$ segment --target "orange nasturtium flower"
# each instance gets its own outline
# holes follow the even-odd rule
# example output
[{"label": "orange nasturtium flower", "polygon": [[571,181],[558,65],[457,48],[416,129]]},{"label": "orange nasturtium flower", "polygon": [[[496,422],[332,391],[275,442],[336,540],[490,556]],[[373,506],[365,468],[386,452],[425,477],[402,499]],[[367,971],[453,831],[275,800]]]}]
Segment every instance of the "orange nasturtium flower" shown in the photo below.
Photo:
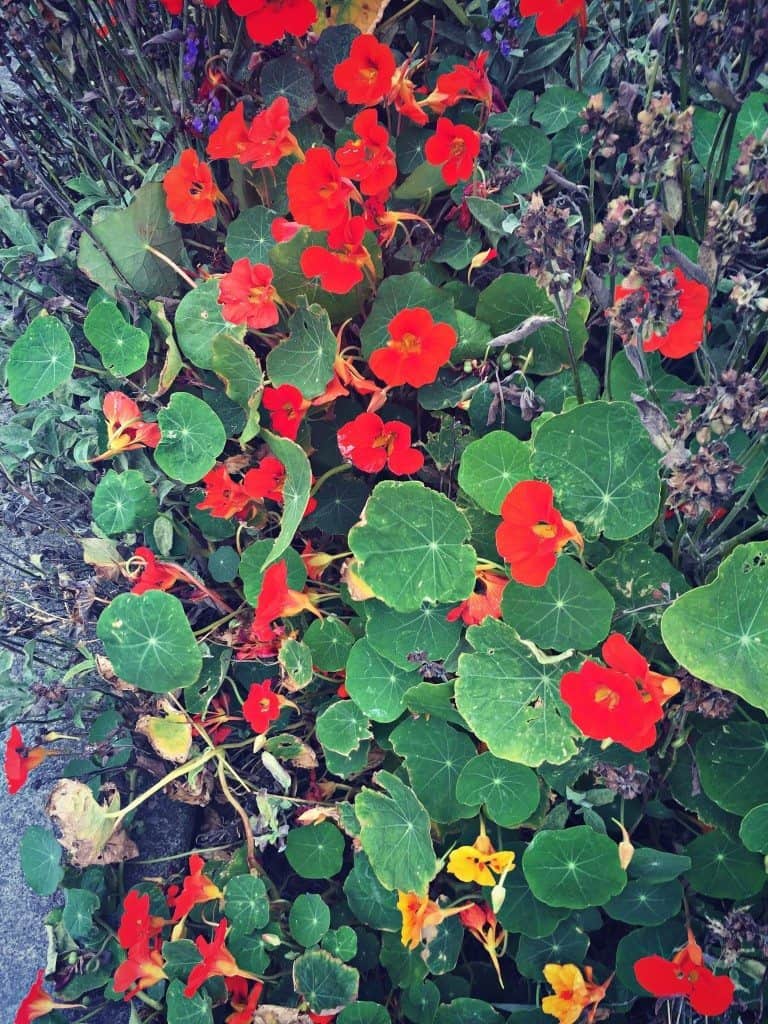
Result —
[{"label": "orange nasturtium flower", "polygon": [[499,552],[510,565],[510,574],[515,581],[526,586],[539,587],[544,585],[556,563],[557,555],[570,541],[583,548],[583,539],[573,523],[565,519],[554,507],[554,492],[549,484],[534,480],[517,483],[508,493],[501,507],[502,524],[496,530],[496,545]]},{"label": "orange nasturtium flower", "polygon": [[234,108],[222,117],[217,127],[209,137],[206,147],[206,152],[211,159],[237,159],[243,163],[242,155],[248,142],[248,127],[245,122],[244,105],[241,100]]},{"label": "orange nasturtium flower", "polygon": [[440,907],[426,895],[422,896],[414,892],[407,892],[399,891],[397,905],[402,917],[401,941],[403,945],[412,950],[416,949],[424,938],[428,939],[432,937],[438,925],[447,917],[461,913],[466,905],[445,909]]},{"label": "orange nasturtium flower", "polygon": [[225,1024],[253,1024],[254,1017],[263,991],[263,983],[258,981],[249,989],[246,979],[239,976],[231,978],[225,978],[225,984],[230,998],[230,1002],[233,1012],[225,1018]]},{"label": "orange nasturtium flower", "polygon": [[341,91],[346,93],[347,101],[351,104],[359,104],[367,107],[374,106],[388,95],[396,68],[395,60],[391,50],[386,44],[381,43],[369,34],[360,34],[354,39],[348,57],[333,69],[333,79],[335,86]]},{"label": "orange nasturtium flower", "polygon": [[277,387],[265,387],[262,397],[262,405],[270,414],[272,430],[279,435],[295,441],[303,418],[310,404],[304,397],[301,391],[291,384],[282,384]]},{"label": "orange nasturtium flower", "polygon": [[116,992],[125,993],[124,1000],[129,1001],[139,992],[151,987],[161,981],[168,978],[164,970],[165,961],[160,950],[160,937],[152,941],[142,940],[129,949],[126,959],[118,966],[113,977],[113,986]]},{"label": "orange nasturtium flower", "polygon": [[119,945],[126,950],[140,943],[147,942],[160,933],[165,923],[164,919],[150,914],[150,897],[148,893],[141,894],[132,889],[125,896],[123,902],[123,911],[118,929],[116,934]]},{"label": "orange nasturtium flower", "polygon": [[292,155],[303,158],[303,152],[296,138],[290,130],[290,118],[288,101],[285,96],[280,96],[268,107],[255,116],[247,132],[247,142],[239,159],[243,163],[258,169],[275,167],[285,156]]},{"label": "orange nasturtium flower", "polygon": [[584,31],[587,27],[587,15],[586,0],[520,0],[519,7],[519,12],[522,17],[535,17],[535,29],[540,36],[549,36],[554,34],[574,18],[578,19],[580,27]]},{"label": "orange nasturtium flower", "polygon": [[457,343],[457,334],[454,328],[448,323],[434,321],[431,313],[423,306],[402,310],[391,319],[388,330],[389,336],[384,346],[375,350],[369,358],[369,365],[373,373],[390,386],[409,384],[416,388],[435,382],[439,369],[449,360],[451,352]]},{"label": "orange nasturtium flower", "polygon": [[222,306],[222,314],[227,321],[234,324],[244,324],[251,330],[262,330],[278,323],[279,319],[278,303],[280,299],[273,285],[273,271],[267,264],[252,264],[246,256],[235,261],[230,271],[222,276],[219,281],[218,303]]},{"label": "orange nasturtium flower", "polygon": [[203,983],[213,977],[233,977],[238,976],[258,981],[255,975],[239,967],[233,955],[225,946],[225,940],[228,923],[227,918],[222,918],[217,924],[213,939],[209,941],[202,936],[198,936],[195,943],[203,959],[201,963],[195,965],[190,972],[184,992],[186,999],[194,996]]},{"label": "orange nasturtium flower", "polygon": [[40,746],[30,748],[26,747],[20,731],[14,724],[11,728],[5,751],[4,763],[8,792],[14,796],[26,783],[29,773],[35,768],[47,757],[58,752],[45,749]]},{"label": "orange nasturtium flower", "polygon": [[55,1002],[43,987],[44,971],[38,970],[34,982],[18,1008],[13,1024],[28,1024],[48,1014],[55,1009],[71,1009],[75,1007],[81,1007],[85,1004],[60,1003]]},{"label": "orange nasturtium flower", "polygon": [[185,877],[180,892],[176,887],[169,891],[168,898],[169,905],[173,908],[173,922],[179,922],[198,904],[223,898],[223,893],[203,872],[205,862],[203,858],[197,854],[192,854],[189,859],[189,873]]},{"label": "orange nasturtium flower", "polygon": [[501,618],[501,603],[504,591],[509,582],[508,578],[488,570],[478,568],[475,572],[477,581],[476,586],[482,587],[480,591],[475,590],[469,597],[447,613],[446,620],[450,622],[460,619],[467,625],[474,625],[482,623],[486,617],[491,617],[497,619]]},{"label": "orange nasturtium flower", "polygon": [[156,448],[161,438],[160,427],[155,423],[146,423],[142,418],[141,411],[137,403],[119,391],[113,391],[106,394],[103,401],[102,409],[106,422],[108,449],[89,461],[94,462],[109,458],[122,452],[148,447]]},{"label": "orange nasturtium flower", "polygon": [[330,151],[323,147],[315,147],[308,150],[304,161],[295,165],[290,169],[286,181],[289,209],[295,220],[315,230],[331,230],[344,224],[350,218],[349,203],[356,191],[353,185],[343,174]]},{"label": "orange nasturtium flower", "polygon": [[328,232],[327,243],[323,246],[317,245],[307,247],[300,256],[300,268],[307,278],[318,277],[323,290],[336,294],[346,294],[364,279],[364,269],[368,271],[370,277],[375,277],[376,271],[372,258],[367,248],[362,244],[366,229],[366,222],[363,217],[356,216],[350,218],[346,223]]},{"label": "orange nasturtium flower", "polygon": [[176,222],[184,224],[204,223],[215,215],[215,202],[226,200],[215,182],[210,167],[198,158],[195,150],[188,148],[183,151],[178,162],[166,172],[162,182],[166,197],[166,206]]},{"label": "orange nasturtium flower", "polygon": [[587,1023],[593,1020],[599,1004],[604,998],[611,981],[610,977],[603,985],[594,984],[592,980],[592,969],[586,966],[583,973],[575,964],[547,964],[543,969],[544,976],[554,991],[553,995],[546,996],[542,1001],[541,1008],[543,1012],[557,1018],[560,1024],[575,1024],[587,1007],[592,1007],[587,1017]]},{"label": "orange nasturtium flower", "polygon": [[357,115],[353,121],[352,127],[356,135],[347,140],[336,152],[335,158],[344,175],[360,183],[360,191],[363,195],[376,197],[385,202],[397,177],[397,169],[395,156],[389,145],[390,136],[388,130],[378,122],[376,109],[368,108]]},{"label": "orange nasturtium flower", "polygon": [[317,19],[317,10],[311,0],[229,0],[229,5],[235,14],[245,18],[246,31],[252,41],[263,46],[268,46],[280,40],[287,34],[300,38],[306,34]]},{"label": "orange nasturtium flower", "polygon": [[490,108],[493,99],[492,86],[485,69],[489,54],[481,51],[468,65],[458,64],[450,71],[439,76],[434,89],[422,103],[439,114],[462,100],[473,99]]},{"label": "orange nasturtium flower", "polygon": [[484,948],[494,967],[501,987],[504,988],[499,961],[499,955],[504,949],[507,937],[506,933],[499,923],[492,909],[486,904],[471,904],[462,911],[459,916],[462,924]]},{"label": "orange nasturtium flower", "polygon": [[254,624],[257,629],[269,627],[276,619],[293,616],[303,611],[319,616],[321,615],[308,594],[292,589],[288,585],[286,560],[281,560],[269,566],[264,574],[254,617]]},{"label": "orange nasturtium flower", "polygon": [[[633,319],[636,329],[641,335],[643,350],[647,352],[658,351],[667,358],[682,358],[696,351],[703,342],[706,319],[706,313],[710,298],[709,290],[705,285],[687,277],[678,267],[673,269],[677,291],[677,303],[680,313],[679,319],[663,326],[660,330],[650,329],[655,327],[649,317]],[[642,285],[638,286],[631,275],[615,288],[614,301],[618,306],[626,299],[639,291],[646,299],[649,293]]]},{"label": "orange nasturtium flower", "polygon": [[440,117],[437,122],[436,131],[426,142],[424,148],[424,156],[430,164],[441,166],[441,174],[446,184],[452,186],[471,177],[480,148],[480,136],[478,132],[462,124],[456,124],[446,117]]},{"label": "orange nasturtium flower", "polygon": [[460,846],[450,853],[447,865],[447,871],[463,882],[487,886],[496,886],[498,876],[515,869],[515,853],[511,851],[496,851],[483,828],[472,846]]}]

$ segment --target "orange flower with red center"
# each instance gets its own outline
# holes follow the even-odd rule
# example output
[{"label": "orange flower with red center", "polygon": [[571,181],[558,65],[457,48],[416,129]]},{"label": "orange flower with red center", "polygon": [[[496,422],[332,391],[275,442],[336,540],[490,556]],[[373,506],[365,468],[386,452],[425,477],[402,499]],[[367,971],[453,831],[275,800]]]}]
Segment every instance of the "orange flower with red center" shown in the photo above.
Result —
[{"label": "orange flower with red center", "polygon": [[634,972],[637,983],[657,998],[682,996],[686,998],[695,1012],[704,1016],[714,1016],[724,1013],[733,1003],[735,985],[727,975],[716,975],[704,965],[702,951],[689,928],[687,944],[672,957],[671,961],[656,955],[641,958],[634,965]]},{"label": "orange flower with red center", "polygon": [[519,12],[522,17],[535,17],[535,29],[540,36],[552,36],[574,18],[578,19],[582,32],[587,29],[587,15],[586,0],[520,0],[519,7]]},{"label": "orange flower with red center", "polygon": [[445,910],[427,896],[421,896],[415,892],[407,892],[399,891],[397,905],[402,917],[401,944],[414,951],[424,939],[429,939],[435,934],[435,930],[446,917],[461,913],[464,907],[456,907]]},{"label": "orange flower with red center", "polygon": [[168,978],[164,970],[165,961],[160,950],[160,941],[159,937],[151,942],[147,940],[140,941],[129,949],[127,957],[117,968],[113,977],[113,987],[116,993],[125,993],[124,1000],[129,1001],[138,993]]},{"label": "orange flower with red center", "polygon": [[482,945],[492,962],[498,978],[500,986],[503,988],[499,957],[505,946],[507,936],[504,930],[500,925],[492,909],[486,904],[472,904],[461,911],[459,917],[462,924],[478,942]]},{"label": "orange flower with red center", "polygon": [[565,519],[554,507],[554,492],[549,484],[537,481],[524,481],[515,485],[505,498],[501,508],[502,523],[496,530],[496,545],[499,552],[509,564],[512,578],[523,585],[539,587],[544,585],[556,563],[558,553],[571,541],[583,548],[582,537],[573,523]]},{"label": "orange flower with red center", "polygon": [[447,323],[434,321],[432,315],[426,308],[418,307],[403,310],[393,317],[389,325],[389,337],[385,346],[374,351],[369,358],[369,365],[372,371],[389,386],[409,384],[417,388],[434,382],[440,369],[449,359],[450,355],[458,340],[455,329]]},{"label": "orange flower with red center", "polygon": [[456,65],[453,70],[439,76],[434,91],[422,102],[440,115],[449,107],[463,100],[473,99],[490,108],[493,99],[492,86],[485,69],[489,54],[481,51],[468,65]]},{"label": "orange flower with red center", "polygon": [[210,136],[206,148],[206,152],[211,159],[236,159],[244,163],[242,157],[248,142],[248,127],[245,122],[244,105],[241,100],[234,109],[223,116],[217,127]]},{"label": "orange flower with red center", "polygon": [[376,109],[366,109],[356,116],[352,126],[358,137],[349,139],[336,151],[335,158],[343,174],[347,177],[360,183],[360,190],[363,195],[379,197],[383,201],[387,196],[397,177],[397,168],[394,154],[389,145],[390,134],[385,127],[379,124]]},{"label": "orange flower with red center", "polygon": [[598,985],[593,982],[593,975],[591,967],[585,967],[583,972],[574,964],[546,964],[543,969],[544,977],[554,990],[554,995],[546,996],[542,1001],[541,1008],[543,1012],[557,1018],[560,1024],[575,1024],[587,1007],[593,1007],[586,1019],[587,1024],[593,1021],[599,1004],[605,997],[611,978],[602,985]]},{"label": "orange flower with red center", "polygon": [[214,180],[210,167],[204,162],[200,160],[193,149],[189,148],[183,151],[177,164],[167,171],[163,179],[167,207],[176,222],[184,224],[195,224],[204,222],[216,215],[215,203],[224,199]]},{"label": "orange flower with red center", "polygon": [[336,88],[345,93],[348,103],[369,107],[374,106],[388,95],[396,68],[396,64],[390,48],[377,40],[371,34],[362,34],[355,37],[348,57],[333,69],[333,80]]},{"label": "orange flower with red center", "polygon": [[195,943],[203,959],[201,963],[195,965],[190,972],[184,991],[186,999],[194,996],[203,983],[213,977],[231,977],[238,976],[258,980],[252,973],[239,968],[233,955],[225,946],[225,940],[228,923],[226,918],[222,918],[217,925],[212,940],[208,941],[202,936],[198,936]]},{"label": "orange flower with red center", "polygon": [[323,289],[334,294],[346,294],[364,279],[363,269],[367,270],[371,278],[375,278],[375,268],[370,253],[362,243],[366,230],[365,220],[361,217],[353,217],[344,224],[328,233],[326,246],[310,246],[303,251],[300,257],[300,264],[302,271],[308,278],[317,277]]},{"label": "orange flower with red center", "polygon": [[120,923],[116,934],[119,945],[127,950],[139,944],[148,942],[161,932],[165,922],[163,918],[150,914],[150,897],[148,893],[141,894],[134,890],[130,890],[125,896],[123,902],[123,910]]},{"label": "orange flower with red center", "polygon": [[350,217],[349,203],[356,191],[352,183],[344,177],[331,152],[322,146],[308,150],[304,161],[293,166],[288,173],[286,184],[290,212],[296,221],[315,230],[331,230],[344,224]]},{"label": "orange flower with red center", "polygon": [[27,780],[30,772],[40,764],[46,757],[54,755],[57,751],[48,750],[39,746],[30,748],[26,747],[21,733],[17,726],[12,725],[5,750],[4,764],[8,793],[14,795],[23,787]]},{"label": "orange flower with red center", "polygon": [[446,620],[452,622],[460,618],[467,625],[474,625],[482,623],[486,617],[491,617],[497,619],[501,617],[501,600],[509,579],[488,570],[476,569],[477,584],[481,589],[474,592],[469,597],[447,613]]},{"label": "orange flower with red center", "polygon": [[[663,334],[656,330],[642,336],[643,349],[648,352],[659,351],[661,355],[670,358],[682,358],[696,351],[703,341],[707,309],[709,302],[709,291],[706,286],[686,277],[678,267],[673,271],[678,291],[677,301],[681,316],[675,321],[667,325]],[[614,302],[618,305],[628,297],[634,295],[639,291],[647,297],[648,291],[641,285],[636,287],[631,276],[615,289]],[[648,322],[638,317],[632,321],[639,333],[648,330]]]},{"label": "orange flower with red center", "polygon": [[250,686],[247,697],[243,705],[243,715],[253,731],[258,734],[263,734],[267,732],[271,723],[279,717],[282,706],[286,703],[282,697],[272,691],[272,679],[259,683],[255,683]]},{"label": "orange flower with red center", "polygon": [[303,611],[319,616],[319,612],[307,594],[289,588],[287,576],[287,564],[285,560],[281,560],[268,567],[264,574],[254,617],[254,627],[258,630],[269,627],[277,618],[291,617]]},{"label": "orange flower with red center", "polygon": [[202,857],[196,854],[192,854],[189,859],[189,872],[185,877],[180,891],[175,887],[169,891],[168,902],[173,909],[172,922],[182,921],[196,905],[223,898],[223,893],[203,872],[206,863]]},{"label": "orange flower with red center", "polygon": [[393,474],[401,476],[410,475],[421,469],[424,463],[423,453],[411,447],[411,429],[407,424],[394,420],[384,422],[376,413],[362,413],[339,429],[337,440],[341,455],[356,468],[366,472],[379,472],[387,466]]},{"label": "orange flower with red center", "polygon": [[424,156],[430,164],[441,166],[441,172],[444,182],[451,186],[471,177],[480,149],[480,134],[464,124],[455,124],[448,118],[440,117],[437,122],[435,134],[428,139],[424,147]]},{"label": "orange flower with red center", "polygon": [[225,319],[234,324],[245,324],[250,330],[262,330],[278,323],[279,319],[278,303],[279,297],[272,283],[273,273],[272,268],[264,264],[252,264],[246,257],[236,260],[229,272],[220,278],[218,301]]},{"label": "orange flower with red center", "polygon": [[588,659],[577,672],[569,672],[562,677],[560,691],[562,699],[569,707],[574,724],[589,738],[616,741],[636,753],[646,749],[656,742],[656,724],[663,716],[663,704],[679,691],[679,682],[674,677],[666,677],[651,671],[648,662],[619,634],[612,634],[603,645],[602,654],[608,668]]},{"label": "orange flower with red center", "polygon": [[304,415],[310,404],[303,396],[299,389],[290,384],[283,384],[276,388],[270,387],[265,388],[262,399],[262,406],[270,412],[272,429],[279,435],[295,441]]},{"label": "orange flower with red center", "polygon": [[89,461],[94,462],[109,458],[122,452],[148,447],[156,448],[162,438],[158,424],[144,422],[139,406],[132,399],[117,390],[106,394],[103,401],[102,410],[106,420],[107,437],[108,445],[107,450]]},{"label": "orange flower with red center", "polygon": [[43,987],[44,971],[38,970],[33,984],[19,1006],[15,1017],[14,1024],[28,1024],[48,1014],[55,1009],[70,1009],[83,1006],[84,1004],[61,1003],[55,1002]]},{"label": "orange flower with red center", "polygon": [[317,10],[311,0],[229,0],[229,5],[235,14],[245,18],[246,31],[252,41],[265,47],[280,40],[288,33],[298,38],[305,35],[317,19]]},{"label": "orange flower with red center", "polygon": [[228,519],[234,517],[245,518],[247,510],[253,500],[242,484],[232,478],[224,465],[217,465],[203,477],[202,482],[205,492],[205,498],[195,506],[199,509],[208,511],[213,517]]},{"label": "orange flower with red center", "polygon": [[254,168],[275,167],[285,157],[289,155],[303,157],[303,152],[297,140],[290,130],[290,118],[288,101],[284,95],[274,99],[272,104],[255,116],[247,132],[247,141],[240,158],[242,163],[249,164]]}]

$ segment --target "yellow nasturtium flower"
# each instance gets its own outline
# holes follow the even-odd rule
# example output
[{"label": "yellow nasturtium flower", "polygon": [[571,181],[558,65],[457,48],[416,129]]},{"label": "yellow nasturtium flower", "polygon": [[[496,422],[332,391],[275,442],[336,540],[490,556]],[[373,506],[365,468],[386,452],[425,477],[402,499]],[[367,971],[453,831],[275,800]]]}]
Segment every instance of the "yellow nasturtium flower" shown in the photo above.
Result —
[{"label": "yellow nasturtium flower", "polygon": [[557,1018],[559,1024],[574,1024],[581,1016],[586,1007],[593,1006],[587,1020],[592,1022],[599,1004],[605,996],[611,978],[603,985],[593,984],[591,967],[584,967],[584,974],[575,964],[547,964],[543,969],[544,977],[554,990],[554,994],[543,998],[541,1005],[542,1011]]},{"label": "yellow nasturtium flower", "polygon": [[472,846],[462,846],[451,852],[446,869],[462,882],[479,884],[485,886],[495,886],[498,876],[515,868],[515,853],[511,851],[496,851],[483,830]]}]

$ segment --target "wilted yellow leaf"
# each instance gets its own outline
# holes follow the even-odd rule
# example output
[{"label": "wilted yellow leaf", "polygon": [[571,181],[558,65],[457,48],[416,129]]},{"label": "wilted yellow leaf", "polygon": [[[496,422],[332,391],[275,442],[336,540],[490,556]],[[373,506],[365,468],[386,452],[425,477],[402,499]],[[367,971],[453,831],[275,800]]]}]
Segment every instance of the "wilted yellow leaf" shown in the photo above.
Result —
[{"label": "wilted yellow leaf", "polygon": [[388,5],[389,0],[331,0],[325,3],[320,0],[314,0],[318,13],[318,18],[313,27],[314,31],[318,33],[328,26],[347,24],[355,25],[362,33],[371,33],[380,21]]},{"label": "wilted yellow leaf", "polygon": [[114,787],[105,787],[106,807],[97,802],[88,786],[75,780],[62,779],[54,786],[47,804],[47,812],[61,831],[59,842],[67,851],[74,866],[83,868],[97,864],[117,863],[138,856],[138,849],[115,818],[107,818],[105,812],[119,808],[119,797]]},{"label": "wilted yellow leaf", "polygon": [[[180,764],[186,761],[190,751],[193,737],[192,728],[185,715],[170,710],[161,716],[143,715],[137,721],[136,730],[147,738],[154,750],[164,759]],[[163,703],[159,706],[163,709],[167,706]]]}]

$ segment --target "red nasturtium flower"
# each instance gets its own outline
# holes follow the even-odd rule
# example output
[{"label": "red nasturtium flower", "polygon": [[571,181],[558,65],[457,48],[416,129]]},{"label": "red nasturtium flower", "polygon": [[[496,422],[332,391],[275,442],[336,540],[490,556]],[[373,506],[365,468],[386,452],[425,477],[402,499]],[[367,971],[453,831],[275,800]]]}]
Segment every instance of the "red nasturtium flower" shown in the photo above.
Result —
[{"label": "red nasturtium flower", "polygon": [[452,326],[443,322],[435,323],[429,310],[421,306],[400,311],[391,319],[388,330],[389,336],[385,345],[372,353],[369,359],[370,369],[389,386],[409,384],[415,387],[421,387],[434,382],[440,369],[448,360],[453,349],[457,343],[457,334]]},{"label": "red nasturtium flower", "polygon": [[[136,562],[137,568],[130,567],[130,575],[136,580],[131,588],[131,592],[135,594],[143,594],[150,590],[159,590],[168,591],[179,581],[190,582],[190,575],[180,567],[170,563],[158,561],[153,551],[146,547],[140,546],[135,549],[130,563]],[[196,583],[193,578],[191,582]]]},{"label": "red nasturtium flower", "polygon": [[486,904],[471,904],[458,915],[461,923],[484,948],[494,966],[500,984],[502,984],[501,971],[498,957],[506,942],[506,933],[499,923],[491,907]]},{"label": "red nasturtium flower", "polygon": [[258,734],[263,734],[267,732],[271,723],[279,717],[283,701],[279,695],[272,691],[272,679],[259,683],[255,683],[250,686],[248,694],[242,708],[244,717],[254,732]]},{"label": "red nasturtium flower", "polygon": [[584,542],[574,524],[563,517],[554,507],[554,494],[550,484],[538,481],[522,481],[514,486],[505,498],[501,508],[502,524],[496,529],[496,545],[499,552],[510,565],[510,573],[515,582],[534,587],[543,586],[556,563],[558,553],[571,541],[582,547]]},{"label": "red nasturtium flower", "polygon": [[296,615],[303,611],[307,611],[315,615],[320,615],[309,596],[302,591],[297,591],[288,587],[288,576],[287,561],[281,560],[268,567],[264,574],[254,617],[254,625],[257,630],[266,629],[277,619]]},{"label": "red nasturtium flower", "polygon": [[286,186],[290,211],[295,220],[315,230],[330,230],[344,224],[350,218],[349,203],[355,191],[353,184],[344,176],[329,149],[322,147],[308,149],[304,161],[293,166],[287,175]]},{"label": "red nasturtium flower", "polygon": [[[709,291],[706,286],[692,279],[687,278],[679,268],[674,268],[674,275],[678,292],[677,302],[681,314],[678,320],[668,325],[664,333],[654,332],[647,336],[642,336],[643,322],[637,319],[636,326],[641,333],[643,348],[646,352],[658,351],[664,356],[670,358],[682,358],[696,351],[703,341],[706,313],[709,302]],[[615,288],[614,302],[618,305],[624,299],[638,291],[645,292],[643,287],[633,287],[630,278]]]},{"label": "red nasturtium flower", "polygon": [[155,423],[146,423],[142,418],[141,411],[137,403],[119,391],[113,391],[106,394],[103,401],[102,410],[105,417],[108,443],[107,450],[89,461],[96,462],[113,456],[122,452],[147,447],[156,448],[161,438],[160,427]]},{"label": "red nasturtium flower", "polygon": [[246,979],[238,976],[232,978],[226,978],[225,982],[230,998],[230,1004],[234,1012],[225,1017],[225,1024],[253,1024],[254,1016],[259,1004],[263,989],[263,983],[258,981],[249,989]]},{"label": "red nasturtium flower", "polygon": [[535,17],[535,27],[538,34],[542,36],[549,36],[554,34],[574,18],[578,18],[582,31],[587,29],[587,17],[586,0],[519,0],[519,12],[522,17]]},{"label": "red nasturtium flower", "polygon": [[462,124],[455,124],[448,118],[440,117],[437,122],[435,134],[428,139],[424,147],[424,156],[430,164],[441,165],[442,177],[446,184],[452,186],[463,180],[471,177],[480,148],[480,136],[478,132]]},{"label": "red nasturtium flower", "polygon": [[273,239],[277,244],[289,241],[302,229],[302,225],[294,221],[290,221],[284,217],[277,216],[272,222],[270,228],[270,232]]},{"label": "red nasturtium flower", "polygon": [[257,980],[256,976],[238,967],[235,958],[225,945],[225,940],[228,923],[227,918],[222,918],[217,924],[213,939],[209,941],[202,936],[198,936],[195,943],[203,959],[201,963],[195,965],[190,972],[184,992],[186,999],[194,996],[203,983],[213,977],[229,977],[240,976]]},{"label": "red nasturtium flower", "polygon": [[167,978],[164,968],[165,961],[160,950],[160,937],[152,941],[143,940],[130,947],[126,958],[117,968],[113,977],[113,986],[116,992],[125,993],[124,1000],[129,1001],[139,992],[149,988]]},{"label": "red nasturtium flower", "polygon": [[183,7],[183,0],[161,0],[162,5],[167,12],[173,16],[178,16],[181,14]]},{"label": "red nasturtium flower", "polygon": [[392,473],[399,476],[410,475],[421,469],[425,459],[421,452],[411,447],[411,428],[406,424],[397,420],[383,421],[377,414],[365,412],[340,428],[337,439],[341,455],[356,468],[366,472],[379,472],[387,466]]},{"label": "red nasturtium flower", "polygon": [[291,126],[288,99],[284,96],[280,96],[273,101],[271,105],[255,116],[248,130],[247,143],[240,158],[242,163],[249,164],[256,169],[275,167],[284,157],[292,154],[303,158],[303,152],[296,138],[290,130]]},{"label": "red nasturtium flower", "polygon": [[192,854],[189,859],[189,873],[185,876],[180,891],[177,886],[169,890],[168,899],[169,904],[173,909],[173,922],[178,922],[185,918],[194,906],[213,900],[222,899],[223,893],[203,872],[205,865],[204,859],[197,854]]},{"label": "red nasturtium flower", "polygon": [[57,752],[38,746],[31,748],[26,747],[20,731],[14,724],[11,728],[5,750],[4,765],[8,791],[10,795],[15,795],[26,783],[29,773],[35,768],[47,757]]},{"label": "red nasturtium flower", "polygon": [[344,175],[360,183],[360,190],[363,195],[377,197],[384,201],[397,177],[397,169],[395,157],[389,145],[390,134],[383,125],[379,124],[376,109],[368,108],[357,115],[351,124],[357,137],[352,137],[336,150],[335,158]]},{"label": "red nasturtium flower", "polygon": [[233,324],[244,324],[251,330],[262,330],[278,323],[279,319],[278,303],[279,297],[272,283],[273,273],[272,268],[265,264],[253,264],[244,256],[233,263],[231,270],[220,278],[218,301],[221,306],[224,318]]},{"label": "red nasturtium flower", "polygon": [[125,896],[123,902],[123,911],[116,935],[119,945],[126,950],[140,943],[147,942],[152,939],[161,932],[165,922],[162,917],[150,915],[150,897],[148,893],[141,894],[132,889]]},{"label": "red nasturtium flower", "polygon": [[590,660],[585,661],[578,672],[569,672],[562,677],[560,690],[562,699],[569,707],[574,724],[589,738],[618,742],[637,753],[653,745],[656,739],[655,725],[663,716],[663,704],[680,690],[678,679],[652,672],[645,658],[620,634],[612,634],[603,645],[602,654],[608,668]]},{"label": "red nasturtium flower", "polygon": [[367,269],[371,277],[375,277],[375,268],[370,253],[362,243],[366,230],[366,223],[363,217],[352,217],[349,221],[328,233],[326,246],[309,246],[300,255],[300,264],[302,271],[308,278],[317,277],[323,289],[334,294],[346,294],[364,279],[363,267]]},{"label": "red nasturtium flower", "polygon": [[268,387],[263,390],[262,405],[270,412],[272,429],[278,434],[291,440],[296,440],[303,417],[309,405],[299,389],[289,384],[283,384],[276,388]]},{"label": "red nasturtium flower", "polygon": [[214,180],[210,167],[204,162],[200,160],[193,149],[189,148],[183,151],[177,164],[170,168],[163,178],[163,187],[165,191],[167,208],[176,222],[184,224],[193,224],[205,222],[215,216],[215,202],[225,200]]},{"label": "red nasturtium flower", "polygon": [[348,103],[369,106],[375,106],[388,95],[396,67],[395,59],[389,47],[378,41],[371,34],[361,34],[354,39],[348,57],[334,68],[333,75],[334,84],[340,91],[345,92]]},{"label": "red nasturtium flower", "polygon": [[452,622],[460,618],[467,625],[481,624],[488,616],[497,619],[501,617],[501,602],[504,590],[509,582],[508,578],[488,570],[476,569],[477,586],[480,585],[480,590],[476,590],[469,597],[447,613],[446,620]]},{"label": "red nasturtium flower", "polygon": [[213,517],[226,519],[234,517],[244,517],[247,509],[252,502],[252,498],[245,489],[243,485],[232,478],[224,465],[217,465],[203,477],[202,482],[205,489],[205,498],[195,506],[199,509],[208,511]]},{"label": "red nasturtium flower", "polygon": [[426,125],[429,119],[426,112],[415,99],[416,89],[411,77],[417,66],[409,56],[402,64],[398,66],[392,79],[387,102],[394,105],[397,112],[419,125]]},{"label": "red nasturtium flower", "polygon": [[732,1005],[734,994],[734,984],[727,975],[716,975],[704,965],[702,951],[689,928],[687,944],[672,957],[671,961],[656,955],[641,958],[634,964],[634,972],[637,983],[657,998],[680,996],[687,998],[693,1010],[704,1016],[715,1016],[723,1013]]},{"label": "red nasturtium flower", "polygon": [[490,108],[493,97],[492,86],[485,69],[489,54],[482,51],[466,65],[458,64],[450,71],[439,76],[433,91],[423,102],[438,114],[442,114],[447,108],[465,99],[475,99]]},{"label": "red nasturtium flower", "polygon": [[312,1024],[331,1024],[336,1019],[337,1015],[336,1013],[315,1013],[310,1010],[307,1014]]},{"label": "red nasturtium flower", "polygon": [[317,19],[317,10],[311,0],[229,0],[229,4],[234,13],[245,18],[246,30],[251,40],[266,47],[283,38],[287,33],[299,38],[306,34]]},{"label": "red nasturtium flower", "polygon": [[28,1024],[48,1014],[55,1009],[70,1009],[83,1006],[83,1004],[61,1003],[55,1002],[43,987],[44,971],[39,969],[28,993],[19,1006],[15,1017],[14,1024]]},{"label": "red nasturtium flower", "polygon": [[212,159],[236,159],[242,162],[242,155],[248,143],[248,127],[245,121],[244,105],[241,100],[234,108],[222,117],[217,127],[209,137],[206,147],[207,155]]}]

